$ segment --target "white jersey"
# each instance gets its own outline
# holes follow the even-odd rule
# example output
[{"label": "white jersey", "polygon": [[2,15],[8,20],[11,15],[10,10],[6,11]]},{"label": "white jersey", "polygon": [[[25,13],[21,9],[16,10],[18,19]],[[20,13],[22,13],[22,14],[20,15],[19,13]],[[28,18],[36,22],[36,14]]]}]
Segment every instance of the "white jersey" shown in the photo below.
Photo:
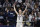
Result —
[{"label": "white jersey", "polygon": [[22,24],[23,20],[23,15],[19,15],[18,13],[17,18],[17,23],[16,27],[23,27],[23,22]]},{"label": "white jersey", "polygon": [[19,15],[18,13],[17,18],[17,22],[23,22],[23,15]]}]

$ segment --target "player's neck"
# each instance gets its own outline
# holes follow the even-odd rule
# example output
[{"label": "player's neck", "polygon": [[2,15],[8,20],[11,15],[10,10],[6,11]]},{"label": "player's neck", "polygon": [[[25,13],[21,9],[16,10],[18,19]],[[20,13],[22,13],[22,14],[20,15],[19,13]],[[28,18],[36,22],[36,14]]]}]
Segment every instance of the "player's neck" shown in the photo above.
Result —
[{"label": "player's neck", "polygon": [[18,14],[21,15],[21,13]]}]

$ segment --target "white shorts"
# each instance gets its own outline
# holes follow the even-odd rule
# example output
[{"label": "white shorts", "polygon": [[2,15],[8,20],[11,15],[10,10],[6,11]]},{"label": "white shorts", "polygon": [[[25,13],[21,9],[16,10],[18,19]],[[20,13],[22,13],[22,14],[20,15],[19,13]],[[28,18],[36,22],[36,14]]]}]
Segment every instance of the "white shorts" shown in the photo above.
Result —
[{"label": "white shorts", "polygon": [[23,27],[23,23],[18,23],[17,22],[16,27]]}]

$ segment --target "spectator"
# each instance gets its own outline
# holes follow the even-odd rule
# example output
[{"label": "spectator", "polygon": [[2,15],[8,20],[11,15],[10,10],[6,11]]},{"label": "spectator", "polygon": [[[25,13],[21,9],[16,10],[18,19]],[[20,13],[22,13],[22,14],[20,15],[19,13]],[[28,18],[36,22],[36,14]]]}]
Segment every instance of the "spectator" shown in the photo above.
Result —
[{"label": "spectator", "polygon": [[4,25],[4,21],[3,23],[4,19],[4,15],[3,12],[0,12],[0,22],[3,26]]},{"label": "spectator", "polygon": [[7,1],[9,0],[6,0],[3,5],[3,7],[9,7],[7,6],[11,7],[11,4]]},{"label": "spectator", "polygon": [[15,2],[15,0],[11,0],[11,1],[12,6]]},{"label": "spectator", "polygon": [[0,3],[0,8],[2,8],[1,1]]},{"label": "spectator", "polygon": [[21,3],[22,3],[22,0],[15,0],[16,2]]},{"label": "spectator", "polygon": [[8,17],[7,19],[8,25],[12,25],[15,26],[16,24],[16,18],[15,13],[13,8],[12,8],[7,12],[8,14],[7,13]]}]

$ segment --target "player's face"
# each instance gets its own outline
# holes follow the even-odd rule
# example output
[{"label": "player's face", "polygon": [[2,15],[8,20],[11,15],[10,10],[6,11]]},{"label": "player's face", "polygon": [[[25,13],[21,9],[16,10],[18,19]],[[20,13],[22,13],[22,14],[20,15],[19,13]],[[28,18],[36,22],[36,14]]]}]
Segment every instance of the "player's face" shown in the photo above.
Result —
[{"label": "player's face", "polygon": [[20,15],[22,12],[22,10],[19,10]]}]

